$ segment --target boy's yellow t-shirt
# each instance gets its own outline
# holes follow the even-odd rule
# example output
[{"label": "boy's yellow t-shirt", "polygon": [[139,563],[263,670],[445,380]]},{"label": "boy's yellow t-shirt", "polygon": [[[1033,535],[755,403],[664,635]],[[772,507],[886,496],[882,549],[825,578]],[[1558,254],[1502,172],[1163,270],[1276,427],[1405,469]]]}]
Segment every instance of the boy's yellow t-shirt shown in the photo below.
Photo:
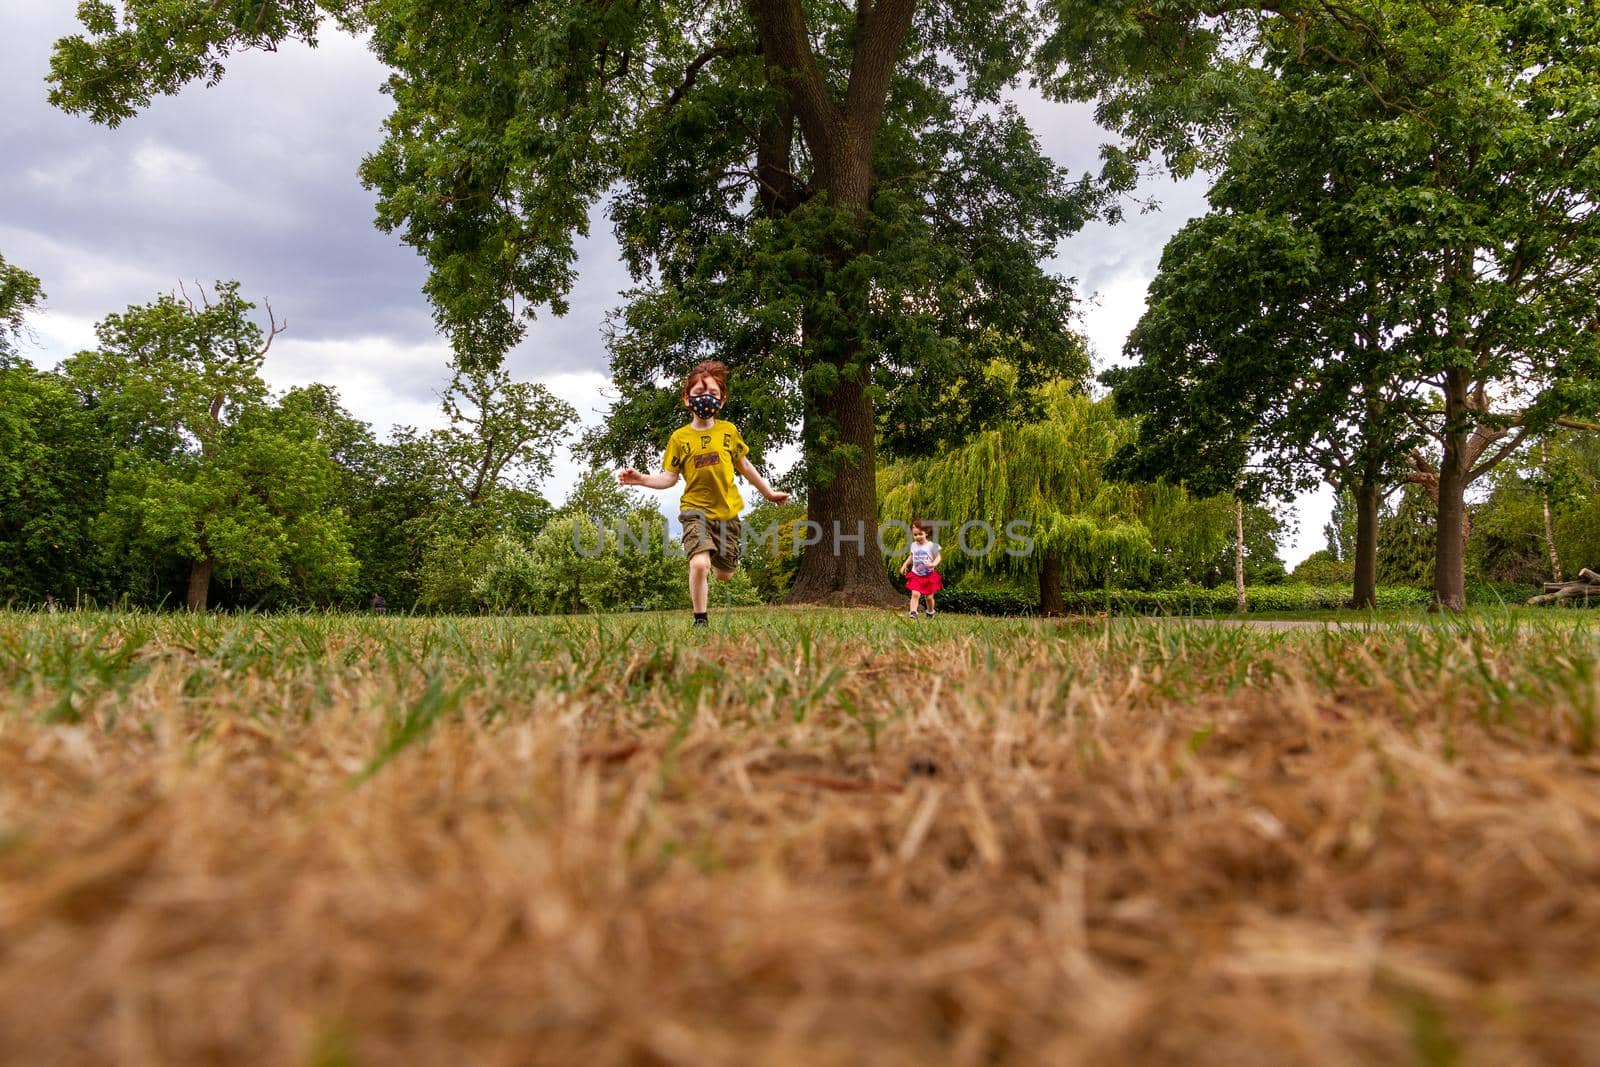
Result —
[{"label": "boy's yellow t-shirt", "polygon": [[662,459],[663,469],[681,475],[685,483],[680,506],[683,511],[702,511],[708,519],[729,520],[739,517],[743,502],[734,482],[737,460],[748,454],[748,448],[733,423],[717,419],[709,429],[701,431],[688,424],[675,431],[670,438]]}]

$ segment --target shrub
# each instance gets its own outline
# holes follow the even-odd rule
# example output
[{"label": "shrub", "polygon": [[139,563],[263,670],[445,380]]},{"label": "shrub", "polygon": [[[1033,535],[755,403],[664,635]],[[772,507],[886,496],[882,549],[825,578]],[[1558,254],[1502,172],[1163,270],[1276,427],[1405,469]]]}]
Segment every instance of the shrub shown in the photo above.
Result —
[{"label": "shrub", "polygon": [[492,542],[481,572],[473,584],[473,592],[479,603],[496,613],[514,613],[526,611],[535,599],[539,580],[538,565],[532,553],[517,538],[502,534]]},{"label": "shrub", "polygon": [[973,589],[969,590],[947,590],[937,594],[936,603],[939,610],[957,613],[996,616],[1015,616],[1036,614],[1038,609],[1038,597],[1010,591]]},{"label": "shrub", "polygon": [[1312,554],[1295,568],[1290,578],[1293,583],[1319,586],[1336,585],[1353,585],[1353,560],[1338,560],[1328,550],[1324,549]]},{"label": "shrub", "polygon": [[[750,571],[742,564],[734,572],[732,577],[726,581],[712,578],[709,593],[708,607],[713,610],[728,605],[739,607],[758,606],[765,602],[761,593],[754,583]],[[683,598],[687,605],[687,592]]]},{"label": "shrub", "polygon": [[[1148,591],[1126,590],[1068,590],[1064,598],[1069,614],[1096,614],[1108,610],[1115,615],[1200,616],[1231,614],[1236,606],[1235,590],[1227,585],[1208,590],[1198,586]],[[1352,586],[1293,583],[1246,587],[1246,601],[1249,612],[1306,612],[1342,609],[1353,596]],[[1037,601],[1020,593],[952,590],[938,594],[939,609],[953,612],[990,615],[1028,615],[1037,613]],[[1379,587],[1376,606],[1381,609],[1426,608],[1432,600],[1429,591],[1407,586]]]}]

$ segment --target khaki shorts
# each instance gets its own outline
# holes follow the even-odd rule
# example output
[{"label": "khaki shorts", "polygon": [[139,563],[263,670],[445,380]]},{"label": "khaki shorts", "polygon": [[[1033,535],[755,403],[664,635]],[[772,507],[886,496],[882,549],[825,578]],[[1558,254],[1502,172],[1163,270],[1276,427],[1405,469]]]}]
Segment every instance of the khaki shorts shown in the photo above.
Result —
[{"label": "khaki shorts", "polygon": [[691,558],[702,552],[710,552],[713,567],[720,571],[736,570],[740,554],[741,525],[738,519],[724,520],[709,519],[701,512],[681,512],[679,518],[682,528],[682,540],[686,555]]}]

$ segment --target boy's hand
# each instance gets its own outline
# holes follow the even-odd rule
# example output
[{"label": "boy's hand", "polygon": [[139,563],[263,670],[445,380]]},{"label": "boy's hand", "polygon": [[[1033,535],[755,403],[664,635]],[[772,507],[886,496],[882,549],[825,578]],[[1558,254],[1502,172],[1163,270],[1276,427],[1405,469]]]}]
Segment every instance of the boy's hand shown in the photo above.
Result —
[{"label": "boy's hand", "polygon": [[619,482],[624,485],[633,485],[640,484],[643,479],[643,475],[634,468],[628,467],[619,472]]}]

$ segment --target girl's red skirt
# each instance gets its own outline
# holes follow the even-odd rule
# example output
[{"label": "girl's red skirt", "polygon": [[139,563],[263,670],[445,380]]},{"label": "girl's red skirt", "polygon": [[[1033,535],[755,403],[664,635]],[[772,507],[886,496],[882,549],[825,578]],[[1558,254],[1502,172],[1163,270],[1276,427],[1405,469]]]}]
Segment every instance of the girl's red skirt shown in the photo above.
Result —
[{"label": "girl's red skirt", "polygon": [[909,592],[924,595],[936,594],[942,587],[942,579],[936,570],[920,576],[913,573],[908,576],[906,588]]}]

